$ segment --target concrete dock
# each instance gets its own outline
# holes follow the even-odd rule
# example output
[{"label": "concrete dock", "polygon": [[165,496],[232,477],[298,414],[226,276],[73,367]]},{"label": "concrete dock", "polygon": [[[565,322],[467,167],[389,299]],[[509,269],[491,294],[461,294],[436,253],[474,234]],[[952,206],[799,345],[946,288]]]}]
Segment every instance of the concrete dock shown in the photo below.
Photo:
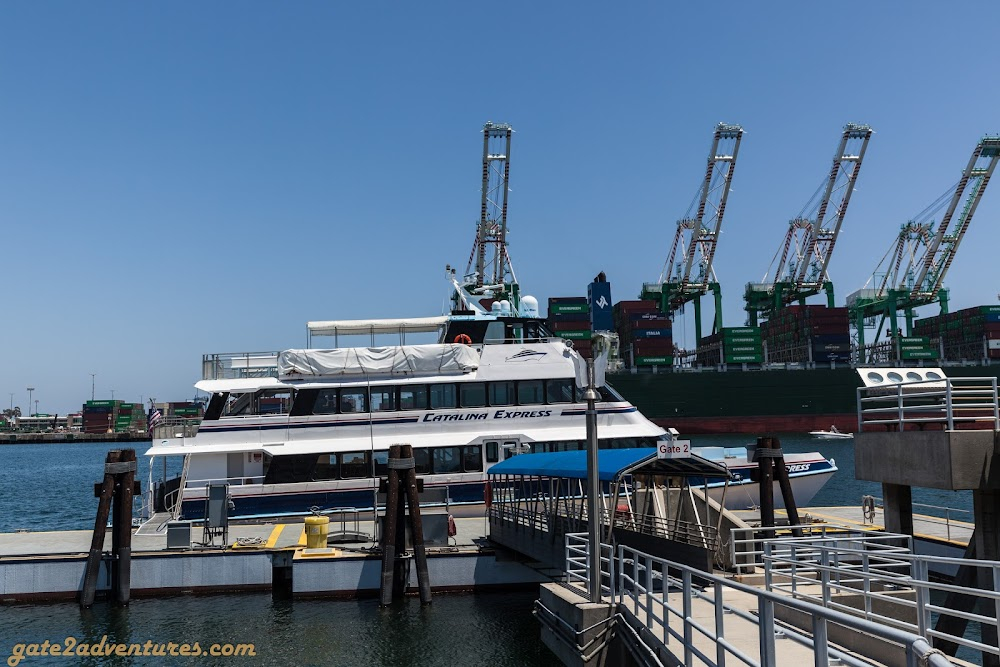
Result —
[{"label": "concrete dock", "polygon": [[[193,526],[191,549],[167,549],[167,534],[132,535],[131,591],[134,597],[195,593],[230,593],[273,590],[277,584],[287,588],[291,597],[333,596],[338,597],[375,596],[379,592],[381,564],[372,521],[361,521],[357,527],[365,539],[333,544],[321,549],[306,549],[306,538],[302,521],[287,520],[274,523],[230,526],[228,544],[208,547],[198,544],[202,532],[199,526]],[[34,602],[75,599],[81,589],[87,552],[90,547],[91,531],[69,531],[0,533],[0,603]],[[428,567],[433,591],[485,590],[522,585],[532,586],[549,579],[544,572],[493,547],[485,538],[486,524],[483,518],[456,519],[457,534],[444,545],[427,547]],[[109,590],[110,561],[104,560],[98,585],[98,593]],[[417,580],[413,571],[409,587],[415,590]],[[104,550],[111,550],[110,533]]]}]

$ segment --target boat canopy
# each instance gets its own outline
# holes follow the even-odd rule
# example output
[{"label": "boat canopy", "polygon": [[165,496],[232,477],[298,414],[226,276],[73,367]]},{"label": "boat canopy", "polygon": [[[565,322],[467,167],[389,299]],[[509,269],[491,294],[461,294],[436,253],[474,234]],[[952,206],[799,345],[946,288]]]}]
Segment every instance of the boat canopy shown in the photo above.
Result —
[{"label": "boat canopy", "polygon": [[422,345],[357,348],[341,348],[325,350],[303,349],[283,351],[278,358],[278,372],[280,377],[359,375],[374,375],[378,374],[407,375],[426,373],[467,373],[478,369],[480,360],[478,351],[469,346],[461,344],[432,344]]},{"label": "boat canopy", "polygon": [[[647,474],[680,477],[692,477],[728,479],[731,475],[726,466],[695,455],[685,458],[658,459],[656,448],[636,448],[601,450],[598,454],[598,476],[602,482],[611,482],[630,474]],[[488,471],[488,475],[517,475],[558,478],[587,479],[587,451],[569,451],[519,455],[492,466]]]},{"label": "boat canopy", "polygon": [[330,336],[372,334],[421,333],[431,333],[436,332],[448,322],[449,316],[438,316],[434,317],[386,319],[322,321],[307,322],[308,335],[315,336]]}]

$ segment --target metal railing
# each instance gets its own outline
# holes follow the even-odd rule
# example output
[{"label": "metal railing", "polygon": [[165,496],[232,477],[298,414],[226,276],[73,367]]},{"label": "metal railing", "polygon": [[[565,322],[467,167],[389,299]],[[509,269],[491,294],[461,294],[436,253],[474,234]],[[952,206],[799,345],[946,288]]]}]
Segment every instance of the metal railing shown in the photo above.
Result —
[{"label": "metal railing", "polygon": [[[701,664],[723,667],[730,661],[752,666],[775,667],[780,662],[776,639],[790,640],[810,650],[816,665],[828,665],[833,658],[843,664],[862,667],[873,663],[854,652],[842,651],[828,642],[828,624],[833,624],[871,636],[901,647],[907,667],[949,667],[952,663],[942,654],[932,649],[926,639],[914,633],[775,592],[751,587],[618,544],[612,556],[601,561],[602,591],[634,627],[638,627],[645,642],[668,646],[678,641],[674,656],[685,665]],[[588,541],[586,534],[567,535],[567,578],[570,585],[586,594],[584,583],[590,575],[586,554]],[[775,618],[776,605],[811,617],[811,634],[797,631],[787,625],[777,625]],[[612,547],[602,544],[602,552]],[[756,632],[746,632],[749,625]]]},{"label": "metal railing", "polygon": [[277,358],[280,353],[276,351],[267,351],[263,352],[235,352],[206,354],[202,356],[202,380],[247,378],[268,377],[277,375]]},{"label": "metal railing", "polygon": [[[980,561],[970,559],[917,555],[903,551],[857,549],[835,544],[792,539],[769,542],[765,545],[765,586],[770,591],[779,592],[835,610],[926,637],[936,645],[951,644],[1000,656],[1000,650],[997,646],[936,629],[932,623],[934,615],[954,617],[992,627],[996,632],[1000,615],[1000,561]],[[934,582],[929,576],[932,566],[973,567],[977,573],[970,580],[991,582],[992,588]],[[985,613],[949,608],[938,602],[950,593],[975,598],[968,607]]]},{"label": "metal railing", "polygon": [[[944,523],[948,542],[952,540],[952,513],[958,513],[969,515],[971,520],[973,514],[972,510],[914,502],[910,502],[913,508],[933,510],[944,513],[944,517],[931,515],[913,515],[913,520],[915,532],[919,523],[939,524]],[[884,511],[883,498],[876,496],[871,496],[875,505],[874,509]],[[954,527],[971,532],[973,525],[971,521],[964,521]]]},{"label": "metal railing", "polygon": [[903,430],[907,424],[921,426],[929,424],[944,425],[949,430],[954,430],[957,424],[970,428],[987,428],[1000,430],[1000,402],[998,398],[998,379],[994,377],[967,377],[901,383],[879,387],[862,387],[857,389],[858,432],[871,430],[871,426],[879,425],[888,430]]},{"label": "metal railing", "polygon": [[793,538],[793,530],[799,530],[805,539],[832,539],[842,543],[848,543],[860,545],[870,545],[874,548],[884,545],[912,552],[912,537],[908,535],[869,530],[833,524],[806,524],[794,526],[731,528],[729,541],[730,559],[737,573],[747,573],[764,566],[765,545],[771,540]]},{"label": "metal railing", "polygon": [[186,438],[192,438],[197,434],[201,422],[201,418],[165,417],[150,430],[151,437],[153,441],[163,439]]}]

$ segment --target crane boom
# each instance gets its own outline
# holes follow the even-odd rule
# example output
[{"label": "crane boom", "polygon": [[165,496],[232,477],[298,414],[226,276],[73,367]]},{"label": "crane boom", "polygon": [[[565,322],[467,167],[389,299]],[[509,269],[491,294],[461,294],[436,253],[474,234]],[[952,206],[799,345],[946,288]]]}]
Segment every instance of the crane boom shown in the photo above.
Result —
[{"label": "crane boom", "polygon": [[[834,303],[833,286],[829,279],[828,270],[833,251],[841,230],[873,130],[867,125],[848,123],[844,127],[828,176],[798,216],[790,221],[785,237],[779,249],[780,258],[773,274],[769,270],[760,283],[747,283],[744,296],[747,324],[756,326],[760,315],[769,316],[785,306],[795,302],[803,303],[805,299],[826,290],[830,308]],[[804,213],[822,192],[813,217]]]},{"label": "crane boom", "polygon": [[[936,297],[959,246],[968,228],[1000,156],[1000,137],[984,137],[977,145],[972,154],[937,230],[927,247],[911,292],[911,300],[922,299],[932,300]],[[954,227],[951,222],[960,202],[965,197],[965,204]]]},{"label": "crane boom", "polygon": [[[707,292],[709,281],[714,281],[713,262],[743,132],[742,126],[719,123],[715,130],[700,193],[700,197],[695,217],[680,220],[668,264],[668,277],[674,266],[674,254],[685,231],[691,231],[691,239],[687,246],[686,259],[681,276],[682,291],[694,290],[698,293]],[[692,283],[692,272],[697,254],[700,254],[699,273]],[[720,142],[724,150],[720,153]]]},{"label": "crane boom", "polygon": [[[819,206],[815,223],[811,226],[803,255],[799,262],[795,283],[798,289],[817,288],[827,280],[827,272],[831,256],[842,226],[872,132],[871,126],[850,123],[845,126],[839,146],[835,154],[823,197]],[[861,145],[856,152],[848,151],[849,143],[853,147],[859,140]],[[831,214],[828,222],[827,212]]]}]

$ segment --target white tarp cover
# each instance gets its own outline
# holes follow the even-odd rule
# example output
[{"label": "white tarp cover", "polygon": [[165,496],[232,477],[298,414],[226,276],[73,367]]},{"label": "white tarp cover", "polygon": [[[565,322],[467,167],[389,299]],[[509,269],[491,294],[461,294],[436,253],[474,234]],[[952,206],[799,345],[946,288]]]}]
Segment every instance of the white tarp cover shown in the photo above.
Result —
[{"label": "white tarp cover", "polygon": [[280,377],[297,376],[316,376],[445,373],[463,373],[475,370],[479,367],[479,354],[474,348],[461,344],[421,345],[360,348],[343,348],[327,350],[303,349],[283,351],[278,358],[278,371]]}]

